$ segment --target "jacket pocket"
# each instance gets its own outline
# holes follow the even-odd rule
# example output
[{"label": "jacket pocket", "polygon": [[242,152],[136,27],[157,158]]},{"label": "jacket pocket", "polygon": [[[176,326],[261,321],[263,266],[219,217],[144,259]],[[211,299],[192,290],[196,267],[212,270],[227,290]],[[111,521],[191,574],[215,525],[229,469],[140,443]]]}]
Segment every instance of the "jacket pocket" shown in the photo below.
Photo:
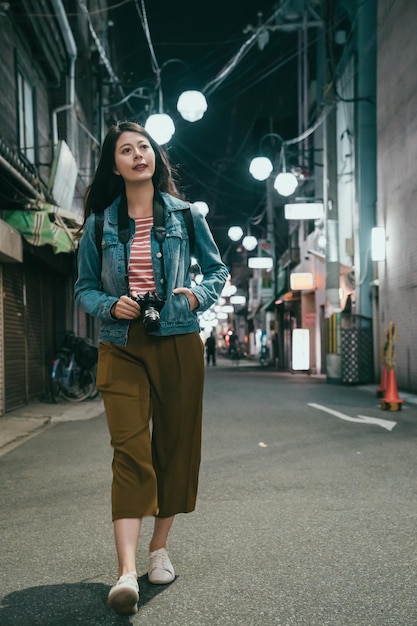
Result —
[{"label": "jacket pocket", "polygon": [[186,295],[181,293],[182,294],[173,295],[169,296],[161,312],[161,321],[163,321],[170,325],[177,325],[181,326],[188,325],[190,322],[195,320],[196,314],[191,309],[189,301]]}]

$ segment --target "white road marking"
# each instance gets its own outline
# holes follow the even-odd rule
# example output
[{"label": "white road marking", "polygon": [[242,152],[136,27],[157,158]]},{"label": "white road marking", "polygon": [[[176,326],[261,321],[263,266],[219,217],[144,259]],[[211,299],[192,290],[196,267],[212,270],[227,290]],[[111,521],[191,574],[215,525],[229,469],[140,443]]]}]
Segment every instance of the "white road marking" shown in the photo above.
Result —
[{"label": "white road marking", "polygon": [[331,409],[322,405],[317,404],[313,403],[308,403],[308,407],[309,406],[328,413],[343,420],[353,422],[365,424],[374,424],[379,426],[391,432],[398,422],[377,418],[358,415],[357,417],[351,417],[340,412]]}]

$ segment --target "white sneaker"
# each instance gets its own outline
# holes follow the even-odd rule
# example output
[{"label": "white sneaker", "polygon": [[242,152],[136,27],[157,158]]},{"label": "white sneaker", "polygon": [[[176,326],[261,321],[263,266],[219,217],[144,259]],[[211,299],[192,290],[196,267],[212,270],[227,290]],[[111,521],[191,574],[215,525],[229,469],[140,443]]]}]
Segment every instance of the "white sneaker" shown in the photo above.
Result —
[{"label": "white sneaker", "polygon": [[130,615],[137,612],[137,605],[139,598],[139,590],[136,572],[131,572],[120,577],[116,583],[111,589],[108,596],[108,604],[118,613],[122,615]]},{"label": "white sneaker", "polygon": [[167,584],[172,582],[175,578],[175,571],[165,548],[161,548],[149,553],[148,578],[149,582],[153,584]]}]

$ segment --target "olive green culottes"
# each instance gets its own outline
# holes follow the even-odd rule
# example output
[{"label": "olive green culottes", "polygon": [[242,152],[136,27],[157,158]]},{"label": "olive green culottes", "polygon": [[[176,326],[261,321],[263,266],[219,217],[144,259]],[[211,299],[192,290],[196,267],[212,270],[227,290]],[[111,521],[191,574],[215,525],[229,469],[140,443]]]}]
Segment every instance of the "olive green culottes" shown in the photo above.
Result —
[{"label": "olive green culottes", "polygon": [[127,346],[119,346],[109,342],[100,344],[97,379],[97,386],[102,395],[113,449],[112,520],[150,516],[168,517],[179,513],[191,512],[195,508],[201,452],[202,405],[204,380],[204,348],[200,337],[197,333],[159,337],[148,335],[140,321],[134,321],[130,326]]}]

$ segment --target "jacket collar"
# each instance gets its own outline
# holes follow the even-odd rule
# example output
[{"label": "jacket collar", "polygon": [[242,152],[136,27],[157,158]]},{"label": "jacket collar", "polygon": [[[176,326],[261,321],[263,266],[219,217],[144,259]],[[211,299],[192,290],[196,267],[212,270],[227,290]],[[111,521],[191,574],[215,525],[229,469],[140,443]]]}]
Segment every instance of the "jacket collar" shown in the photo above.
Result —
[{"label": "jacket collar", "polygon": [[120,196],[118,196],[113,202],[108,209],[109,213],[108,212],[108,217],[109,223],[114,224],[112,225],[117,225],[118,221],[118,208],[120,200]]},{"label": "jacket collar", "polygon": [[[190,206],[189,202],[184,201],[169,194],[161,191],[161,196],[163,200],[166,211],[170,213],[174,211],[183,210]],[[109,223],[116,225],[118,221],[118,208],[120,201],[120,196],[118,196],[113,202],[108,209],[109,213],[108,217]]]},{"label": "jacket collar", "polygon": [[168,212],[180,210],[184,210],[190,206],[189,202],[184,201],[169,194],[161,191],[161,196],[164,202],[165,207]]}]

